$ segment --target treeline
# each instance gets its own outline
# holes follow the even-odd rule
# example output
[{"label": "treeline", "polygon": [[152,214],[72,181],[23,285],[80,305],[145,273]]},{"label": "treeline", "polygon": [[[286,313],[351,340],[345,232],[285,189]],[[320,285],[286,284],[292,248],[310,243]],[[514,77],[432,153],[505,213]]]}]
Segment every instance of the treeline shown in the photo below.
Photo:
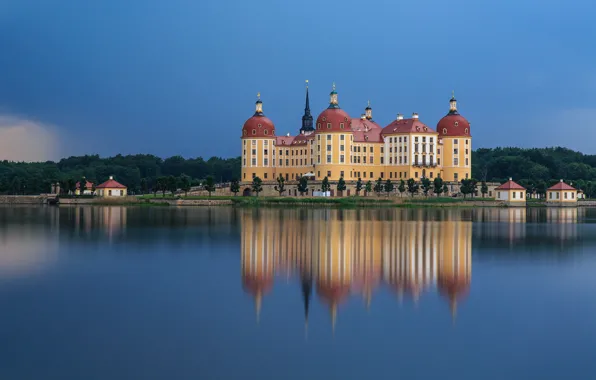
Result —
[{"label": "treeline", "polygon": [[62,188],[70,188],[83,177],[97,186],[112,176],[119,182],[127,186],[130,193],[138,193],[142,191],[153,192],[158,186],[158,179],[173,177],[190,181],[191,186],[198,186],[208,177],[212,177],[216,183],[229,182],[240,177],[240,171],[241,165],[239,157],[226,159],[215,157],[205,160],[201,157],[186,159],[180,156],[175,156],[165,159],[152,155],[137,155],[119,155],[112,157],[102,158],[97,155],[90,155],[66,158],[56,162],[49,161],[45,162],[31,163],[0,161],[0,194],[37,194],[50,192],[51,184],[58,182],[62,184]]},{"label": "treeline", "polygon": [[510,177],[523,186],[540,194],[544,194],[547,188],[562,179],[585,192],[587,196],[592,197],[596,195],[596,155],[588,155],[565,148],[557,147],[553,148],[494,148],[490,149],[482,148],[473,151],[472,162],[472,176],[479,181],[504,182]]}]

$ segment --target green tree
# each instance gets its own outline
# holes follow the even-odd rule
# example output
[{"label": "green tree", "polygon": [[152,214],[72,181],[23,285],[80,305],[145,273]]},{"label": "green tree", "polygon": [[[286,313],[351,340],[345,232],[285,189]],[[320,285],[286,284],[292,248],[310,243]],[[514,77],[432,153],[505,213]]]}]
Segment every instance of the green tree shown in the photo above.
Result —
[{"label": "green tree", "polygon": [[191,177],[185,174],[181,174],[179,178],[179,186],[182,191],[184,191],[186,197],[187,195],[188,197],[188,193],[191,189]]},{"label": "green tree", "polygon": [[148,183],[147,178],[142,178],[141,181],[141,192],[142,194],[146,194],[147,193],[149,188],[148,187]]},{"label": "green tree", "polygon": [[211,197],[212,192],[216,191],[215,190],[215,181],[213,176],[210,175],[206,177],[202,184],[203,188],[208,192],[209,197]]},{"label": "green tree", "polygon": [[79,196],[83,196],[84,194],[85,189],[86,191],[86,186],[87,180],[85,176],[83,176],[79,181]]},{"label": "green tree", "polygon": [[163,176],[157,178],[157,181],[156,186],[158,190],[162,192],[162,197],[165,197],[165,194],[167,190],[167,177]]},{"label": "green tree", "polygon": [[448,195],[449,191],[448,185],[445,182],[443,185],[443,189],[442,194]]},{"label": "green tree", "polygon": [[257,176],[253,178],[253,179],[251,187],[252,187],[252,191],[254,191],[258,198],[259,193],[263,190],[262,184],[262,180]]},{"label": "green tree", "polygon": [[388,195],[394,191],[394,186],[391,180],[389,179],[387,179],[385,183],[384,188],[385,191]]},{"label": "green tree", "polygon": [[427,196],[432,187],[432,183],[431,183],[430,179],[425,177],[421,180],[422,188],[424,195]]},{"label": "green tree", "polygon": [[285,191],[285,181],[284,177],[280,174],[278,178],[276,179],[277,183],[278,184],[274,186],[274,188],[279,194],[279,196],[283,196],[282,195]]},{"label": "green tree", "polygon": [[433,191],[437,196],[438,198],[443,192],[443,187],[444,183],[441,177],[436,177],[433,182]]},{"label": "green tree", "polygon": [[344,177],[340,177],[340,178],[337,184],[337,188],[338,194],[339,194],[343,195],[343,191],[347,190],[346,189],[346,184],[344,179],[342,178]]},{"label": "green tree", "polygon": [[398,189],[400,193],[400,198],[406,190],[406,185],[404,180],[402,179],[401,179],[399,184]]},{"label": "green tree", "polygon": [[240,190],[240,185],[238,180],[236,179],[232,179],[230,186],[230,191],[236,196],[237,194]]},{"label": "green tree", "polygon": [[413,178],[409,178],[407,182],[407,189],[408,191],[411,195],[412,198],[416,192],[417,193],[419,189],[419,185]]},{"label": "green tree", "polygon": [[[75,195],[76,186],[76,182],[73,178],[69,178],[67,181],[67,187],[69,194]],[[19,181],[19,185],[21,183],[20,179]]]},{"label": "green tree", "polygon": [[297,189],[300,194],[303,195],[308,192],[308,181],[307,177],[303,176],[302,177],[301,176],[297,185]]},{"label": "green tree", "polygon": [[377,195],[378,197],[382,191],[383,193],[383,188],[384,188],[382,179],[379,177],[375,183],[374,190]]},{"label": "green tree", "polygon": [[363,183],[361,178],[358,178],[358,182],[357,180],[355,190],[356,191],[356,195],[360,195],[360,192],[363,188]]},{"label": "green tree", "polygon": [[365,188],[365,190],[367,194],[371,192],[372,192],[372,190],[373,186],[371,181],[370,180],[366,183]]},{"label": "green tree", "polygon": [[488,187],[486,183],[486,181],[482,181],[481,186],[481,191],[480,189],[483,198],[485,198],[488,193]]},{"label": "green tree", "polygon": [[175,194],[178,189],[178,182],[176,178],[172,175],[170,175],[169,177],[168,175],[166,182],[167,189],[172,195],[176,195]]},{"label": "green tree", "polygon": [[463,194],[464,198],[465,199],[467,195],[471,193],[470,182],[470,180],[466,179],[462,179],[460,183],[461,183],[460,188],[460,192]]},{"label": "green tree", "polygon": [[327,176],[325,176],[322,182],[321,187],[322,192],[324,192],[325,193],[330,191],[330,184]]}]

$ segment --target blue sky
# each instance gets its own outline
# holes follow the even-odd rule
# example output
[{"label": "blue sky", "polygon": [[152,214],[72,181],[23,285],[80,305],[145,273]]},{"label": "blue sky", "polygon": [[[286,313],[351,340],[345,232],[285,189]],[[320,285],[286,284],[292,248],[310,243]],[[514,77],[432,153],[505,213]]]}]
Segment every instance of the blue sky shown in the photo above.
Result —
[{"label": "blue sky", "polygon": [[326,107],[332,82],[336,82],[341,107],[357,118],[370,98],[375,120],[384,127],[399,113],[419,112],[421,120],[433,128],[447,110],[451,90],[455,90],[461,113],[471,121],[475,147],[562,145],[589,153],[596,153],[590,137],[596,118],[596,51],[592,47],[596,32],[592,17],[596,8],[592,1],[505,1],[494,2],[454,0],[380,1],[281,1],[277,0],[245,1],[157,1],[3,0],[0,9],[0,159],[10,151],[20,159],[44,159],[76,154],[153,153],[162,156],[234,156],[240,152],[240,131],[245,120],[252,115],[257,92],[261,91],[265,114],[274,121],[278,133],[298,131],[304,103],[304,79],[310,79],[311,105],[314,116]]}]

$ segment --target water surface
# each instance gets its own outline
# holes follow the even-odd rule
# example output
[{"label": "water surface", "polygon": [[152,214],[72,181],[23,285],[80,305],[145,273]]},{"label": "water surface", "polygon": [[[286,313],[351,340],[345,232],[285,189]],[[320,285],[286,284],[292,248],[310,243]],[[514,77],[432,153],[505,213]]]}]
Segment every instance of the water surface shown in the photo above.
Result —
[{"label": "water surface", "polygon": [[551,209],[382,209],[378,210],[85,207],[1,207],[0,212],[0,379],[431,379],[551,379],[596,377],[593,348],[596,343],[596,209]]}]

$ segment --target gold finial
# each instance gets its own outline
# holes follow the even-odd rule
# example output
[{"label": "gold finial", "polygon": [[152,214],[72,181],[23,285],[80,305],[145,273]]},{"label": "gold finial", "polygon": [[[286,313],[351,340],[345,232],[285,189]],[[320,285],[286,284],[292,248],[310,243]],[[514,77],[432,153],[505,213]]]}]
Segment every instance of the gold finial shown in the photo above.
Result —
[{"label": "gold finial", "polygon": [[258,91],[257,96],[260,101],[260,92],[259,93]]}]

